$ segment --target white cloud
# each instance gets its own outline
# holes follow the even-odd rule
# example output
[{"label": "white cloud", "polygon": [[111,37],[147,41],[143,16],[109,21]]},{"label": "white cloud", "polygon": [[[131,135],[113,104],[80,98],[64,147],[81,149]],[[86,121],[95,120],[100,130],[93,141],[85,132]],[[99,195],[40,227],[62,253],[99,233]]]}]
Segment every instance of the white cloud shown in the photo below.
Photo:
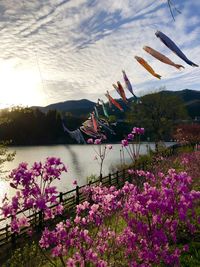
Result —
[{"label": "white cloud", "polygon": [[[176,5],[182,12],[173,23],[167,4],[162,1],[144,0],[120,0],[116,1],[110,0],[93,1],[81,0],[56,0],[41,1],[37,0],[21,1],[16,5],[16,0],[3,0],[0,4],[1,23],[0,32],[0,52],[2,60],[0,63],[2,67],[5,62],[14,61],[13,72],[17,69],[33,69],[38,72],[41,82],[40,88],[46,95],[45,105],[50,103],[72,99],[88,98],[95,101],[99,97],[103,97],[106,90],[110,90],[112,94],[116,95],[111,84],[122,79],[121,69],[125,69],[132,83],[135,90],[139,93],[154,87],[165,86],[169,89],[183,89],[187,87],[197,89],[200,81],[200,74],[199,69],[195,69],[185,64],[159,41],[154,32],[159,29],[171,37],[183,50],[186,55],[193,61],[199,64],[198,59],[200,44],[200,17],[197,12],[200,5],[194,0],[183,5],[181,1]],[[141,48],[145,45],[149,45],[168,56],[175,62],[179,64],[184,64],[186,68],[181,72],[154,59]],[[144,57],[155,70],[162,75],[162,81],[157,80],[138,64],[134,57],[136,55]]]}]

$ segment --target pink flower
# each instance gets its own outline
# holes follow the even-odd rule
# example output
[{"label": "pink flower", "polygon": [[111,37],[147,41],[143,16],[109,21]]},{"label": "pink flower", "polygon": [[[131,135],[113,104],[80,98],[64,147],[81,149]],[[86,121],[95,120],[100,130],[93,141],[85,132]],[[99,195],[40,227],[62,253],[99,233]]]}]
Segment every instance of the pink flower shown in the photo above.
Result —
[{"label": "pink flower", "polygon": [[110,150],[113,148],[112,145],[107,145],[106,147]]},{"label": "pink flower", "polygon": [[127,145],[128,147],[129,142],[128,144],[128,140],[125,139],[121,141],[122,146],[126,147]]},{"label": "pink flower", "polygon": [[91,138],[87,140],[88,145],[89,144],[93,144],[93,139]]},{"label": "pink flower", "polygon": [[77,180],[74,180],[73,183],[73,185],[77,185]]},{"label": "pink flower", "polygon": [[61,215],[63,213],[64,209],[63,205],[60,204],[56,206],[55,209],[55,215]]},{"label": "pink flower", "polygon": [[30,223],[29,223],[27,218],[26,217],[22,217],[18,219],[18,223],[19,227],[26,227],[30,226]]},{"label": "pink flower", "polygon": [[189,250],[189,246],[187,244],[183,246],[183,250],[184,252],[188,252]]},{"label": "pink flower", "polygon": [[134,134],[130,133],[129,135],[128,133],[128,139],[131,140],[134,138]]},{"label": "pink flower", "polygon": [[140,134],[144,134],[145,131],[144,128],[140,128]]},{"label": "pink flower", "polygon": [[94,142],[95,145],[97,145],[101,144],[101,139],[96,139]]},{"label": "pink flower", "polygon": [[144,134],[144,128],[133,127],[135,128],[132,129],[132,133],[135,134],[140,134],[138,135],[143,134]]}]

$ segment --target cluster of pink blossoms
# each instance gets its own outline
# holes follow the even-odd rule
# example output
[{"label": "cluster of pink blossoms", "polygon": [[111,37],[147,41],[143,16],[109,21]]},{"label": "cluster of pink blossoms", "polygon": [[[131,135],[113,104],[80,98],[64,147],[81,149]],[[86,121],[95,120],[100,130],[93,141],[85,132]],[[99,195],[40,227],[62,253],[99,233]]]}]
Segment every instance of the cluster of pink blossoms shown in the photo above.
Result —
[{"label": "cluster of pink blossoms", "polygon": [[51,231],[46,228],[39,243],[42,248],[51,248],[52,256],[62,258],[62,262],[65,261],[66,266],[86,266],[90,264],[101,267],[110,266],[133,266],[138,267],[149,266],[159,266],[162,264],[169,266],[178,266],[181,253],[188,249],[187,244],[181,248],[177,243],[178,234],[181,230],[195,234],[199,219],[196,214],[196,210],[200,196],[200,192],[196,191],[190,189],[191,179],[185,172],[177,173],[172,168],[167,175],[160,173],[156,176],[149,172],[141,171],[130,171],[130,174],[136,174],[140,177],[145,175],[146,181],[142,189],[134,185],[127,182],[122,189],[117,189],[113,186],[109,188],[100,186],[94,187],[87,187],[84,193],[88,196],[88,200],[77,206],[76,215],[74,219],[67,220],[57,225],[55,229]]},{"label": "cluster of pink blossoms", "polygon": [[[122,149],[122,153],[123,155],[123,150],[125,149],[130,157],[130,158],[133,162],[137,159],[138,159],[140,152],[140,138],[141,134],[144,134],[144,128],[133,127],[132,132],[127,135],[127,138],[126,138],[121,141]],[[125,160],[124,163],[125,165]]]},{"label": "cluster of pink blossoms", "polygon": [[121,143],[123,147],[125,147],[129,145],[129,141],[131,141],[138,136],[142,135],[143,133],[144,135],[144,128],[133,127],[132,132],[128,134],[127,138],[122,140]]},{"label": "cluster of pink blossoms", "polygon": [[31,168],[28,168],[28,163],[23,163],[19,164],[18,168],[14,169],[9,176],[11,180],[10,185],[12,187],[16,190],[16,193],[10,202],[6,197],[3,201],[3,206],[1,207],[2,213],[5,218],[11,215],[11,228],[13,232],[19,232],[21,227],[30,225],[25,215],[23,217],[19,217],[18,214],[19,211],[24,211],[30,209],[34,212],[42,211],[45,215],[45,219],[49,219],[54,217],[56,215],[62,213],[63,209],[62,205],[57,205],[53,210],[49,208],[50,205],[57,204],[57,200],[58,192],[55,186],[51,186],[51,183],[55,180],[59,180],[62,173],[68,171],[64,165],[59,158],[52,157],[48,157],[43,165],[41,162],[35,162]]},{"label": "cluster of pink blossoms", "polygon": [[[98,145],[102,144],[102,139],[95,139],[89,138],[87,141],[88,144],[91,144]],[[104,146],[110,150],[112,149],[112,145],[106,145]]]}]

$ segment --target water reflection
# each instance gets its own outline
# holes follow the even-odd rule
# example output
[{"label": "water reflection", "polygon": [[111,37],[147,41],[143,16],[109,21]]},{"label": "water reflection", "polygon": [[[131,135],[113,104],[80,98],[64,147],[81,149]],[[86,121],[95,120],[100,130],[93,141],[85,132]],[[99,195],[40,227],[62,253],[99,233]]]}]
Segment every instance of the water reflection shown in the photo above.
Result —
[{"label": "water reflection", "polygon": [[73,168],[74,174],[79,177],[80,176],[82,172],[82,168],[79,160],[77,150],[75,149],[74,151],[73,146],[69,145],[65,145],[66,148],[68,153],[69,153],[70,159],[71,157],[71,161]]},{"label": "water reflection", "polygon": [[[94,159],[95,153],[93,149],[93,145],[53,145],[53,146],[21,147],[13,147],[8,149],[11,151],[15,150],[16,154],[15,159],[11,162],[6,162],[4,165],[4,169],[11,170],[18,167],[19,163],[26,161],[30,166],[36,161],[40,161],[44,162],[48,156],[53,156],[61,158],[62,162],[67,166],[68,172],[63,174],[60,180],[55,182],[55,184],[58,188],[58,190],[64,192],[73,188],[73,181],[77,180],[80,186],[87,182],[87,176],[95,175],[99,176],[99,167],[98,162]],[[103,171],[103,175],[107,175],[111,167],[117,165],[115,164],[120,164],[120,154],[121,144],[114,144],[112,150],[108,154],[106,159],[104,163]],[[11,197],[12,192],[9,186],[9,182],[7,181],[1,180],[0,195],[0,199],[7,191]],[[147,143],[143,143],[141,146],[141,154],[145,154],[147,150]],[[126,162],[130,162],[130,160],[127,152],[125,150],[125,158]],[[154,145],[151,143],[151,149],[154,149]],[[171,143],[166,144],[170,145]]]}]

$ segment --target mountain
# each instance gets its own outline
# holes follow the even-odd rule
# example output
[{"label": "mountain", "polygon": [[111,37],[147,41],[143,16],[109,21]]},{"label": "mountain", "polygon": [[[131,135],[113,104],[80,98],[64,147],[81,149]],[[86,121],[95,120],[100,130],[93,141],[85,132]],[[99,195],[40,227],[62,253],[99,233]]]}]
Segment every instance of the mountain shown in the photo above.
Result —
[{"label": "mountain", "polygon": [[[48,105],[48,106],[43,107],[37,106],[31,108],[37,108],[44,112],[46,112],[49,110],[57,110],[63,112],[68,112],[75,116],[79,116],[83,115],[84,116],[88,114],[92,111],[94,110],[94,105],[95,107],[96,103],[86,99],[83,99],[79,100],[71,100],[57,103]],[[175,91],[167,91],[169,90],[158,92],[158,94],[163,93],[171,95],[175,95],[181,98],[183,101],[185,105],[189,115],[191,118],[195,119],[195,117],[200,117],[200,91],[193,90],[187,89],[183,89],[185,90]],[[115,107],[112,107],[112,109],[109,109],[109,114],[114,115],[115,115],[119,118],[123,119],[123,112],[118,111]],[[120,98],[118,101],[122,107],[124,108],[125,112],[128,108],[123,102]],[[129,98],[129,102],[132,102],[133,98]],[[141,99],[142,101],[142,96]]]},{"label": "mountain", "polygon": [[80,100],[71,100],[57,103],[48,105],[48,106],[43,107],[37,106],[31,107],[33,108],[37,108],[44,112],[46,112],[50,110],[57,110],[63,112],[68,112],[75,116],[78,116],[87,114],[93,111],[96,104],[96,103],[86,99],[82,99]]},{"label": "mountain", "polygon": [[[165,93],[170,95],[174,95],[180,97],[183,101],[188,112],[188,114],[191,118],[195,119],[195,117],[200,117],[200,91],[193,90],[187,89],[183,89],[185,90],[177,91],[162,91]],[[158,92],[161,93],[163,92]]]}]

